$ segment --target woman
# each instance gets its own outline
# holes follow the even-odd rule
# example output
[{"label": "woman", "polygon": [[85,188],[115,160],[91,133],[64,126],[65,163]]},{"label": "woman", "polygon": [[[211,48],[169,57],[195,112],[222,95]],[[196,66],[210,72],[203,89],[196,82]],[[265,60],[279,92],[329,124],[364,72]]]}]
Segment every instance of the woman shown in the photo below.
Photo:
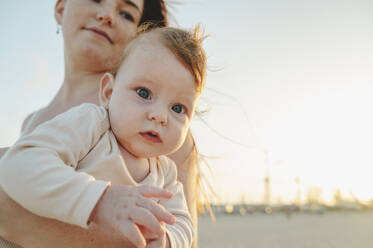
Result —
[{"label": "woman", "polygon": [[[55,7],[55,19],[61,27],[64,40],[65,73],[62,85],[53,100],[44,108],[28,116],[22,125],[22,133],[26,134],[45,121],[83,102],[98,103],[99,80],[104,72],[108,71],[118,63],[121,53],[126,43],[135,33],[138,25],[149,20],[155,21],[162,25],[167,25],[166,11],[163,0],[57,0]],[[85,230],[78,227],[33,215],[11,200],[1,189],[0,194],[0,235],[6,239],[26,247],[131,247],[130,242],[124,245],[122,240],[114,233],[108,233],[103,230],[91,229]],[[196,177],[195,158],[196,154],[192,137],[189,133],[187,140],[180,150],[170,156],[178,166],[179,179],[183,184],[190,212],[193,218],[195,226],[197,226],[196,199]]]}]

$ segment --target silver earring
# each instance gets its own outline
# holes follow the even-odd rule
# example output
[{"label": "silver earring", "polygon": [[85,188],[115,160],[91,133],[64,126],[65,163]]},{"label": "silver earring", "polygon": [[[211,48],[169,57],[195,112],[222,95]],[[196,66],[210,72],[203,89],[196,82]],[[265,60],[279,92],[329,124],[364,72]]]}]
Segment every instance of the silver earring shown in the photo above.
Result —
[{"label": "silver earring", "polygon": [[60,32],[60,27],[61,26],[57,25],[56,34],[59,34]]}]

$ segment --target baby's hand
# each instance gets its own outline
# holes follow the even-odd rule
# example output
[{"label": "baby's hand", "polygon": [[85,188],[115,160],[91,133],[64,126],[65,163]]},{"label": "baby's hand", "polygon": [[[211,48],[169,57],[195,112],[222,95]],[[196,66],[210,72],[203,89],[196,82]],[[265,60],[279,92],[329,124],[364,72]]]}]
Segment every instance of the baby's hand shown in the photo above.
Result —
[{"label": "baby's hand", "polygon": [[139,186],[110,186],[97,204],[91,216],[90,220],[109,230],[118,231],[128,240],[138,247],[146,247],[146,242],[144,237],[139,229],[138,225],[143,226],[159,236],[164,236],[165,232],[160,222],[164,222],[170,224],[174,224],[175,220],[175,217],[153,200],[146,198],[172,198],[172,193],[161,188],[145,185]]},{"label": "baby's hand", "polygon": [[[147,243],[146,248],[166,248],[166,241],[167,239],[165,230],[163,235],[157,235],[153,233],[145,228],[142,231],[143,234],[146,239]],[[164,231],[164,225],[165,224],[161,223],[162,228]]]}]

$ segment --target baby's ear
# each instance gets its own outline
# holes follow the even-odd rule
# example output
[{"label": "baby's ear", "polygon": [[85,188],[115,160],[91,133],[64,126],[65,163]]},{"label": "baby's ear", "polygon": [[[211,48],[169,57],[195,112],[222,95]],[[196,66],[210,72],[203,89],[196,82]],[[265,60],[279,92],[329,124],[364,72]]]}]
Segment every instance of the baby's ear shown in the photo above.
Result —
[{"label": "baby's ear", "polygon": [[113,89],[114,85],[114,78],[112,74],[110,73],[105,73],[101,79],[100,82],[99,99],[100,105],[104,106],[107,110],[109,104]]}]

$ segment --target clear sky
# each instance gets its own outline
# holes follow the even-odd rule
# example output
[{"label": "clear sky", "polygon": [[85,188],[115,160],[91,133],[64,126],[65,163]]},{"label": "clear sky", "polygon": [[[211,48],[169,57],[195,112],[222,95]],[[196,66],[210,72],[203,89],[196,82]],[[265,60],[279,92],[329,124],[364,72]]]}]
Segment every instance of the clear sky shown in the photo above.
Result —
[{"label": "clear sky", "polygon": [[[212,157],[209,162],[214,175],[212,182],[216,190],[224,200],[236,201],[242,198],[256,203],[263,199],[263,181],[266,171],[263,149],[268,149],[269,153],[272,198],[273,202],[294,200],[296,192],[295,178],[299,177],[303,199],[311,186],[323,188],[323,198],[329,201],[338,187],[347,198],[351,192],[363,200],[373,198],[373,181],[371,177],[373,170],[373,119],[372,115],[373,69],[373,2],[369,0],[316,0],[312,1],[294,0],[247,0],[243,1],[193,0],[172,4],[171,14],[179,27],[189,27],[197,23],[202,23],[210,36],[206,41],[205,45],[209,59],[209,69],[207,85],[201,104],[201,109],[211,109],[201,118],[194,121],[192,129],[201,152]],[[53,14],[54,0],[21,1],[5,1],[1,8],[0,71],[0,146],[10,146],[17,138],[22,121],[27,114],[47,104],[54,95],[62,82],[63,68],[63,51],[61,34],[57,35]]]}]

